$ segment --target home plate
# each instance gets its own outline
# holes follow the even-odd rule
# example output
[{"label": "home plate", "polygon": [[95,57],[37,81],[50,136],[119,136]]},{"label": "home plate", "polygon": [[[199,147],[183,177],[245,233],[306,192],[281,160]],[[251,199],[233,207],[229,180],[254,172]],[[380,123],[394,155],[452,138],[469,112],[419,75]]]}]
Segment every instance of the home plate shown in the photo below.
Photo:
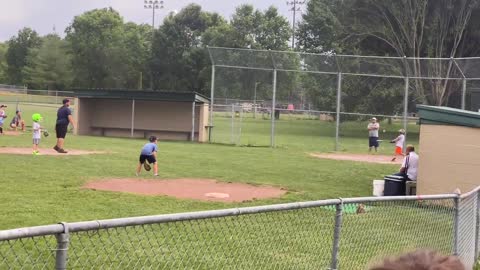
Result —
[{"label": "home plate", "polygon": [[225,193],[205,193],[204,195],[207,197],[211,198],[222,199],[229,198],[230,196],[229,194]]}]

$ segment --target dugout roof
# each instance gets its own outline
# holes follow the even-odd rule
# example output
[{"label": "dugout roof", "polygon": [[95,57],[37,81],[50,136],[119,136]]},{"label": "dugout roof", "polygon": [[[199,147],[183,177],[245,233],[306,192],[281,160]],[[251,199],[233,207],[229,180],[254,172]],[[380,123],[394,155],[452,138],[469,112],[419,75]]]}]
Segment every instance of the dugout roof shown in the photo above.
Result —
[{"label": "dugout roof", "polygon": [[73,89],[74,96],[79,98],[100,99],[112,99],[143,100],[158,101],[181,102],[209,103],[209,99],[203,95],[196,92],[184,92],[162,91],[135,90],[123,89]]},{"label": "dugout roof", "polygon": [[480,128],[480,113],[458,109],[447,107],[433,106],[421,105],[417,105],[417,109],[419,113],[420,120],[420,124],[443,125],[449,125],[464,126],[469,127]]}]

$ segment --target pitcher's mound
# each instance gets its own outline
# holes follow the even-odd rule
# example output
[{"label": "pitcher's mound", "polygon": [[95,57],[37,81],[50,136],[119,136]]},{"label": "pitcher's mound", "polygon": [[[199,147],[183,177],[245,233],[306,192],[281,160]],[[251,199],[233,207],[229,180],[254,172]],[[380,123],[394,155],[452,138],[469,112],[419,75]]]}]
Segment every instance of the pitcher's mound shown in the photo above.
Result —
[{"label": "pitcher's mound", "polygon": [[177,179],[165,180],[161,179],[157,180],[121,179],[110,179],[108,180],[98,181],[87,183],[84,188],[97,190],[123,192],[145,195],[163,195],[186,199],[193,199],[209,201],[234,202],[241,202],[255,199],[272,198],[279,197],[285,194],[286,190],[278,188],[266,186],[257,186],[239,183],[230,183],[218,182],[214,180],[204,179]]},{"label": "pitcher's mound", "polygon": [[310,156],[318,158],[339,160],[354,161],[373,163],[386,164],[401,164],[403,160],[403,157],[397,157],[396,161],[390,161],[394,156],[390,156],[371,154],[372,155],[366,154],[351,154],[329,153],[311,153]]},{"label": "pitcher's mound", "polygon": [[[107,152],[97,151],[75,150],[71,149],[67,149],[68,153],[64,154],[59,153],[52,149],[39,149],[40,156],[41,155],[53,155],[57,156],[64,155],[80,155],[99,154],[103,154]],[[9,154],[28,155],[32,155],[32,148],[26,148],[4,147],[0,147],[0,154]]]}]

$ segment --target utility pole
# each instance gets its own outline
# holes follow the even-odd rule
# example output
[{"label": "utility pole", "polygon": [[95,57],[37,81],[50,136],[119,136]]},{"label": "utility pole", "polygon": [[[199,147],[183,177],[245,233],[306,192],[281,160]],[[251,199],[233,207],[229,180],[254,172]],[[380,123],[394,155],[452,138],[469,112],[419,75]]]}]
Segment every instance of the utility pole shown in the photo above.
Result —
[{"label": "utility pole", "polygon": [[292,33],[292,49],[296,48],[295,47],[295,38],[296,18],[296,14],[297,12],[301,13],[301,6],[302,6],[307,2],[304,0],[292,0],[286,2],[287,6],[291,6],[292,7],[288,10],[293,13]]},{"label": "utility pole", "polygon": [[[152,43],[153,43],[155,31],[155,10],[158,9],[163,9],[164,7],[164,1],[162,0],[144,0],[144,8],[147,9],[152,9],[152,35],[151,39]],[[154,71],[150,70],[150,89],[153,90],[153,72]]]},{"label": "utility pole", "polygon": [[164,7],[164,1],[162,0],[161,1],[157,0],[144,0],[144,8],[147,9],[152,9],[152,29],[155,29],[155,10],[158,9],[163,9]]}]

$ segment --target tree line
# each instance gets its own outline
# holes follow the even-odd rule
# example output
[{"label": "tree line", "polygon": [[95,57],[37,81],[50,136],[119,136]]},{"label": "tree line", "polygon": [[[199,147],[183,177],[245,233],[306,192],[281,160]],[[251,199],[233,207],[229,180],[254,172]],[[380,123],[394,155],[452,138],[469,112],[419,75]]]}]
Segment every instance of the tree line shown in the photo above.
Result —
[{"label": "tree line", "polygon": [[[148,89],[178,91],[195,91],[205,94],[210,93],[210,61],[206,46],[276,50],[292,50],[289,46],[292,30],[287,19],[279,14],[275,7],[259,10],[250,5],[242,5],[236,8],[235,13],[227,19],[217,13],[204,11],[199,5],[191,4],[176,13],[170,13],[159,27],[154,29],[149,25],[126,22],[118,12],[111,8],[91,10],[75,17],[65,31],[65,38],[55,34],[41,36],[34,30],[27,28],[22,29],[8,41],[0,44],[0,83],[24,85],[34,89],[103,88],[132,89]],[[325,54],[345,54],[444,58],[478,56],[480,48],[479,9],[479,0],[401,0],[397,1],[363,0],[338,1],[334,0],[310,0],[295,33],[297,43],[293,50]],[[394,113],[401,110],[402,90],[403,82],[379,78],[354,77],[345,81],[343,87],[344,110]],[[307,99],[314,107],[326,110],[334,109],[336,78],[306,74],[279,74],[279,98],[286,100]],[[271,73],[250,71],[221,71],[218,81],[219,95],[226,97],[251,99],[255,94],[259,100],[271,98]],[[411,84],[411,102],[442,105],[459,103],[459,82],[444,80],[413,80]],[[427,71],[421,61],[412,61],[406,65],[410,73],[426,76],[439,76],[448,72],[444,63],[432,61]],[[301,63],[300,59],[285,59],[289,63]],[[370,102],[379,98],[386,102]]]}]

